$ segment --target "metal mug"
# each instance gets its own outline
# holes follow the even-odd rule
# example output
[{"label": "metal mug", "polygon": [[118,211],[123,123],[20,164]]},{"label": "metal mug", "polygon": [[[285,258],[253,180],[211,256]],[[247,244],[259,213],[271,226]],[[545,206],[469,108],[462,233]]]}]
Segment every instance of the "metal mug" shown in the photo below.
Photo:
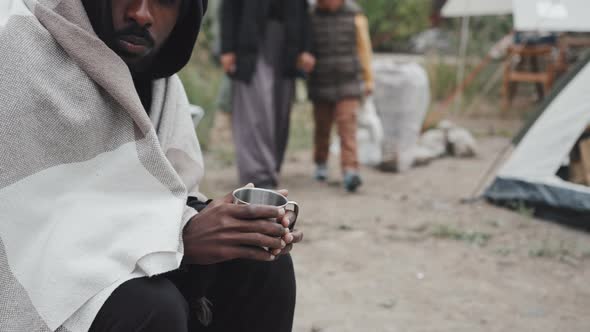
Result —
[{"label": "metal mug", "polygon": [[[292,211],[295,215],[295,219],[292,223],[289,228],[293,229],[299,213],[299,206],[297,202],[288,200],[285,196],[275,191],[259,188],[241,188],[236,190],[233,192],[234,204],[251,205],[262,205],[273,206],[279,208],[283,208],[287,211]],[[288,208],[292,206],[291,210]]]}]

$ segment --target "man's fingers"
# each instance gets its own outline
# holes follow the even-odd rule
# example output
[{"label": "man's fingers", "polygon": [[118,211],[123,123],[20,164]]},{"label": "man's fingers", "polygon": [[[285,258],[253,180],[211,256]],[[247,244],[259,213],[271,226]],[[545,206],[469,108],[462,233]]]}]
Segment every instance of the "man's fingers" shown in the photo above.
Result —
[{"label": "man's fingers", "polygon": [[229,211],[228,211],[231,216],[237,219],[247,220],[258,219],[272,219],[281,218],[285,213],[284,209],[280,209],[275,207],[263,205],[233,205],[228,207]]},{"label": "man's fingers", "polygon": [[286,228],[292,229],[297,219],[297,217],[293,211],[286,211],[285,215],[284,217],[280,219],[280,223]]},{"label": "man's fingers", "polygon": [[291,234],[293,237],[293,239],[291,243],[293,244],[301,242],[303,240],[304,236],[303,232],[298,230],[296,230],[291,233]]},{"label": "man's fingers", "polygon": [[287,233],[283,236],[283,240],[288,244],[291,244],[293,242],[294,238],[292,233],[289,232]]},{"label": "man's fingers", "polygon": [[228,194],[221,199],[222,202],[225,203],[229,204],[234,202],[234,200],[233,193],[230,193]]},{"label": "man's fingers", "polygon": [[286,189],[280,189],[282,190],[278,190],[277,192],[282,195],[286,197],[288,197],[289,193],[290,192]]},{"label": "man's fingers", "polygon": [[291,242],[286,242],[288,243],[282,251],[277,255],[285,255],[290,253],[293,248],[294,244],[301,242],[303,239],[303,232],[296,230],[294,232],[290,233],[283,238],[289,237],[291,240],[292,238]]},{"label": "man's fingers", "polygon": [[290,253],[293,248],[293,244],[290,244],[286,246],[277,256],[280,255],[285,255]]},{"label": "man's fingers", "polygon": [[271,261],[275,260],[276,256],[261,248],[254,247],[238,246],[233,247],[225,249],[225,255],[230,258],[228,260],[235,259],[247,259],[259,261]]},{"label": "man's fingers", "polygon": [[235,64],[228,63],[223,66],[224,72],[228,73],[229,74],[234,73],[236,68]]},{"label": "man's fingers", "polygon": [[[230,214],[227,216],[219,226],[221,231],[222,230],[241,233],[258,233],[267,235],[273,237],[283,237],[288,231],[288,229],[284,228],[280,223],[274,222],[275,218],[263,218],[255,219],[251,218],[251,215],[245,213],[239,218],[235,217]],[[223,208],[232,210],[237,208],[240,206],[228,206],[221,207]],[[239,211],[236,215],[241,215]],[[276,208],[270,208],[273,209],[276,211]]]},{"label": "man's fingers", "polygon": [[264,219],[259,220],[238,220],[233,228],[235,231],[243,233],[257,233],[279,238],[284,236],[287,232],[285,228],[281,225],[271,221]]},{"label": "man's fingers", "polygon": [[271,249],[282,249],[286,247],[286,243],[282,238],[278,237],[271,237],[263,234],[257,233],[239,233],[237,232],[227,236],[229,241],[234,244],[239,245],[252,246],[259,247],[263,247]]}]

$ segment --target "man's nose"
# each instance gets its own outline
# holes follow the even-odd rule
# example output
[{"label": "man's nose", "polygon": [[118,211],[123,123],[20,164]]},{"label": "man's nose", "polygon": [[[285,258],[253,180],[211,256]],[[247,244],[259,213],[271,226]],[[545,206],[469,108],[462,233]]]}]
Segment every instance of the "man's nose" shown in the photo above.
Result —
[{"label": "man's nose", "polygon": [[127,14],[128,18],[133,20],[139,25],[143,27],[150,27],[153,23],[153,17],[150,8],[149,0],[133,0],[127,9]]}]

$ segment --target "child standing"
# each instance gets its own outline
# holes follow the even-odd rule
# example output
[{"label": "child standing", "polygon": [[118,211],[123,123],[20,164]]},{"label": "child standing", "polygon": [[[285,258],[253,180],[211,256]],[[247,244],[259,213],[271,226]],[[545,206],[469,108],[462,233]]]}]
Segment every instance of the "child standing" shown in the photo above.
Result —
[{"label": "child standing", "polygon": [[315,67],[309,77],[309,94],[314,106],[315,134],[315,142],[314,160],[316,164],[315,178],[321,182],[327,179],[327,162],[329,151],[331,129],[334,122],[336,123],[341,144],[341,164],[345,189],[350,192],[355,192],[362,182],[359,172],[356,137],[357,125],[357,113],[362,97],[372,93],[374,83],[371,68],[372,51],[369,36],[367,19],[358,5],[352,0],[318,0],[316,8],[312,12],[311,26],[312,38],[312,52],[316,59]]}]

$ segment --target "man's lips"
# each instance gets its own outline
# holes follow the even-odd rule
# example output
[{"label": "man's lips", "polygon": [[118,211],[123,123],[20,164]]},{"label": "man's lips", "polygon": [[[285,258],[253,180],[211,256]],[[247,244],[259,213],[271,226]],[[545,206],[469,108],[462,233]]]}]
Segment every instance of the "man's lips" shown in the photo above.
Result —
[{"label": "man's lips", "polygon": [[142,37],[131,35],[120,36],[117,40],[117,42],[122,49],[129,53],[133,55],[145,55],[150,51],[152,47],[150,42],[146,39]]}]

